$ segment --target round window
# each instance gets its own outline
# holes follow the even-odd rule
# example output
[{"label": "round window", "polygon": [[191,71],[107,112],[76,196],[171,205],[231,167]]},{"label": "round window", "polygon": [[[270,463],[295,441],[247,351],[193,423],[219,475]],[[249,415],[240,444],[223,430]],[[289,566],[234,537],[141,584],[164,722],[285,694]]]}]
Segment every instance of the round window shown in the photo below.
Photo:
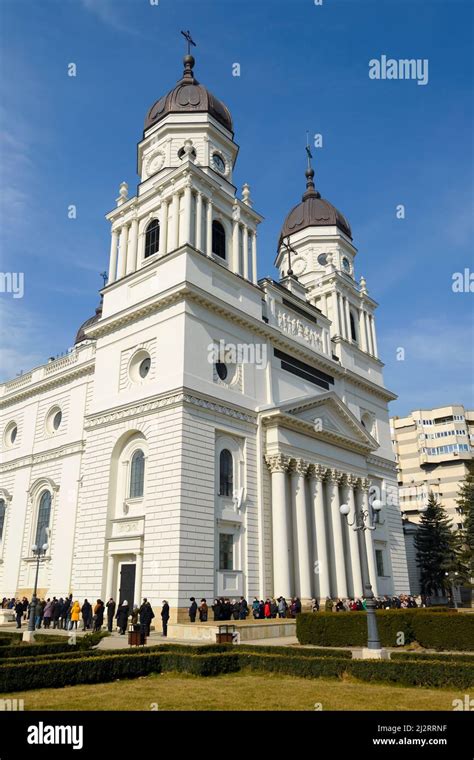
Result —
[{"label": "round window", "polygon": [[322,253],[318,256],[317,260],[320,266],[326,266],[327,264],[327,253]]},{"label": "round window", "polygon": [[9,438],[10,442],[12,445],[14,444],[17,437],[18,430],[16,425],[14,425],[11,429],[9,433]]},{"label": "round window", "polygon": [[141,383],[147,378],[150,373],[151,365],[151,357],[148,351],[144,349],[139,349],[132,357],[129,364],[129,376],[133,383]]},{"label": "round window", "polygon": [[148,356],[147,358],[143,359],[140,364],[139,367],[139,374],[141,378],[145,378],[148,374],[150,370],[151,364],[151,360]]},{"label": "round window", "polygon": [[212,163],[214,168],[221,173],[225,173],[225,163],[223,159],[220,154],[216,153],[215,152],[212,156]]},{"label": "round window", "polygon": [[59,428],[61,424],[62,420],[62,414],[61,410],[59,410],[54,414],[52,424],[54,430],[57,431]]},{"label": "round window", "polygon": [[344,270],[346,273],[350,273],[351,269],[351,267],[349,259],[347,257],[343,257],[342,260],[342,266]]},{"label": "round window", "polygon": [[17,424],[12,421],[5,427],[3,438],[5,447],[9,448],[9,447],[13,446],[17,438],[18,431]]},{"label": "round window", "polygon": [[52,435],[57,432],[61,425],[62,421],[62,410],[57,406],[52,407],[46,415],[45,426],[47,434]]},{"label": "round window", "polygon": [[215,366],[216,366],[216,371],[221,381],[225,381],[227,379],[228,373],[228,369],[226,364],[222,362],[217,362]]}]

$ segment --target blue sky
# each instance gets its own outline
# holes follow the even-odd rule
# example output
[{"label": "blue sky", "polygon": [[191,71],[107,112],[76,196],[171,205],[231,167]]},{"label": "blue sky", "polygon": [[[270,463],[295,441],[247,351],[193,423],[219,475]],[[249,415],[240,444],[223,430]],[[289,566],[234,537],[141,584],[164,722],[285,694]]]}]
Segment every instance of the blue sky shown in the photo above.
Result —
[{"label": "blue sky", "polygon": [[[411,409],[455,402],[473,406],[473,294],[452,292],[452,274],[473,266],[472,26],[473,4],[468,0],[324,0],[321,7],[308,0],[160,0],[156,6],[142,0],[0,0],[1,55],[0,240],[3,271],[25,272],[25,297],[0,294],[1,379],[7,379],[71,347],[78,325],[95,311],[101,281],[98,273],[107,268],[110,234],[104,214],[114,207],[120,181],[126,180],[133,192],[136,185],[136,149],[148,107],[180,79],[184,46],[179,30],[189,28],[197,42],[195,75],[231,108],[240,152],[233,180],[239,188],[248,181],[255,207],[265,217],[259,233],[259,276],[271,273],[279,231],[286,214],[303,193],[306,131],[323,134],[323,148],[313,150],[317,189],[350,219],[357,249],[356,271],[366,277],[370,294],[381,304],[377,313],[378,340],[388,387],[400,395],[390,411],[402,415]],[[425,87],[408,80],[370,80],[368,61],[384,54],[389,57],[429,59],[429,81]],[[77,205],[77,220],[67,219],[68,204]],[[405,204],[406,219],[396,219],[396,204]],[[77,77],[67,77],[67,64],[77,64]],[[231,76],[234,62],[241,64],[241,77]],[[405,348],[405,361],[397,361],[397,348]]]}]

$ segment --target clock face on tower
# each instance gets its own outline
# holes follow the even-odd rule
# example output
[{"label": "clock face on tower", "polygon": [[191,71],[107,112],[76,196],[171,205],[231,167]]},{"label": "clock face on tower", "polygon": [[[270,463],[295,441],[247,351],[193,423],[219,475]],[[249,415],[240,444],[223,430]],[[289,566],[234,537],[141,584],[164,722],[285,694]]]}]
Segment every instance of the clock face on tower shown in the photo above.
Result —
[{"label": "clock face on tower", "polygon": [[221,156],[217,153],[212,154],[212,162],[213,168],[214,168],[221,173],[225,173],[225,163]]},{"label": "clock face on tower", "polygon": [[342,265],[343,269],[346,273],[350,274],[351,268],[350,262],[348,258],[347,257],[343,257],[342,260]]}]

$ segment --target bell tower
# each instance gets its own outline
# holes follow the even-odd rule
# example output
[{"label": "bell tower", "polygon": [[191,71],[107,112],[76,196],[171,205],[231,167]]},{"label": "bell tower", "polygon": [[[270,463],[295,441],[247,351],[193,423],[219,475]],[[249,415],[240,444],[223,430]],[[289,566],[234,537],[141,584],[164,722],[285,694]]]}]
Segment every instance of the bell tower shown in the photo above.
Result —
[{"label": "bell tower", "polygon": [[299,282],[305,289],[306,300],[318,308],[331,322],[331,338],[334,353],[342,359],[342,345],[346,350],[355,349],[376,358],[378,357],[376,339],[374,313],[377,303],[368,296],[366,280],[361,276],[359,284],[355,278],[355,259],[357,250],[353,243],[351,227],[343,214],[328,201],[322,198],[314,183],[314,170],[311,165],[311,155],[308,148],[308,163],[306,171],[306,189],[302,197],[302,201],[289,212],[282,227],[275,264],[279,268],[281,277],[285,279],[289,266],[288,256],[291,252],[291,267]]}]

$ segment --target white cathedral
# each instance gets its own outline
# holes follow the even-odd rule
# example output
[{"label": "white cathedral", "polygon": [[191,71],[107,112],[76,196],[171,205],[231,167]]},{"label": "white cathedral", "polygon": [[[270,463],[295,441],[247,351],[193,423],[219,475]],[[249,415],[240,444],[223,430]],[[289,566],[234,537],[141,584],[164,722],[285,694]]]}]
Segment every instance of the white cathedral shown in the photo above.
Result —
[{"label": "white cathedral", "polygon": [[[115,208],[106,216],[111,226],[110,266],[100,306],[78,331],[74,347],[62,357],[35,368],[0,386],[2,458],[0,468],[0,597],[33,594],[37,561],[33,547],[45,545],[39,568],[38,595],[127,599],[130,604],[148,596],[156,610],[168,599],[173,620],[184,620],[190,597],[241,596],[358,597],[369,579],[376,595],[410,592],[387,405],[395,396],[385,388],[377,348],[373,300],[363,279],[355,280],[355,249],[348,220],[315,189],[313,169],[308,164],[305,193],[283,222],[276,261],[280,279],[257,279],[257,229],[263,218],[254,210],[247,184],[238,198],[231,178],[238,153],[229,109],[194,78],[194,58],[187,54],[180,82],[149,109],[138,151],[139,186],[133,198],[123,182]],[[357,531],[350,527],[357,511],[364,510],[373,530]],[[370,507],[375,497],[384,503],[380,514]],[[341,515],[340,505],[349,505],[349,520]]]}]

